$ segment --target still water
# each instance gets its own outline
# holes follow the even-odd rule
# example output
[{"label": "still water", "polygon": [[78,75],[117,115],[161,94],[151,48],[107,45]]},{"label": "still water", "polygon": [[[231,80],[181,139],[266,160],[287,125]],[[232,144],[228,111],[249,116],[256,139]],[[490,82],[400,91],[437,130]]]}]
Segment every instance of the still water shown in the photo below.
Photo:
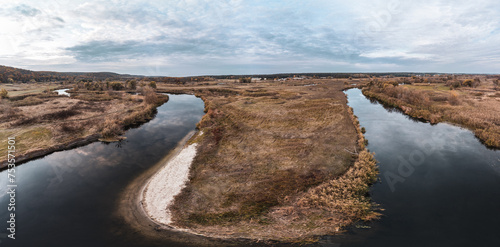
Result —
[{"label": "still water", "polygon": [[[121,222],[117,222],[111,215],[115,212],[117,198],[130,181],[162,159],[182,138],[195,129],[196,123],[203,117],[204,104],[202,100],[190,95],[170,95],[170,100],[158,109],[158,113],[154,119],[138,128],[127,131],[126,140],[119,143],[106,144],[98,142],[70,150],[57,152],[19,166],[16,172],[17,183],[16,196],[16,240],[7,239],[6,233],[8,214],[7,175],[6,171],[0,172],[0,246],[115,246],[150,246],[146,239],[130,230]],[[156,246],[173,246],[168,241]],[[121,237],[115,234],[116,228],[121,232]]]},{"label": "still water", "polygon": [[487,149],[470,131],[448,124],[433,125],[415,120],[391,108],[385,108],[380,104],[364,97],[359,89],[346,90],[349,102],[361,124],[367,130],[365,135],[369,142],[368,147],[379,162],[380,181],[371,188],[371,198],[385,209],[381,219],[368,225],[370,229],[354,228],[342,237],[326,237],[322,243],[326,246],[500,246],[500,151]]},{"label": "still water", "polygon": [[59,95],[68,96],[69,98],[70,94],[71,93],[66,92],[71,89],[59,89],[57,90],[53,90]]}]

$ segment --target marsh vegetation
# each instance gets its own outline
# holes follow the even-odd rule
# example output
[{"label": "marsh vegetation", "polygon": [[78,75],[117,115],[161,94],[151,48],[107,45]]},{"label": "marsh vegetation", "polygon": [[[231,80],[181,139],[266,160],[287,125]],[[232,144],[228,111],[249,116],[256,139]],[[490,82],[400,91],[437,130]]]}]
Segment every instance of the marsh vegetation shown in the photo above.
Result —
[{"label": "marsh vegetation", "polygon": [[[0,151],[5,151],[7,147],[6,141],[8,136],[20,136],[17,156],[19,161],[32,158],[57,150],[73,146],[74,142],[81,143],[94,141],[100,138],[107,141],[113,141],[127,128],[147,121],[153,117],[157,106],[168,100],[168,96],[158,95],[151,87],[142,87],[138,89],[141,95],[131,95],[124,91],[105,90],[81,88],[78,83],[74,85],[70,97],[58,95],[53,89],[58,87],[57,84],[46,84],[37,87],[43,90],[36,91],[32,84],[19,84],[8,87],[13,93],[8,92],[7,97],[2,98],[0,104],[0,137],[2,141],[0,145]],[[6,152],[2,152],[0,160],[3,165],[6,159]]]},{"label": "marsh vegetation", "polygon": [[206,113],[198,125],[202,135],[193,141],[199,143],[198,152],[192,165],[189,183],[177,198],[172,208],[174,224],[208,235],[222,237],[237,236],[255,239],[305,239],[324,234],[338,232],[345,226],[358,220],[369,220],[378,216],[367,196],[369,185],[374,182],[377,172],[373,156],[364,150],[364,140],[358,122],[346,104],[346,98],[343,92],[344,85],[341,81],[323,80],[295,82],[293,86],[276,83],[236,83],[223,86],[176,87],[161,85],[158,89],[167,92],[193,91],[205,101]]},{"label": "marsh vegetation", "polygon": [[399,85],[397,81],[388,79],[382,80],[372,80],[363,91],[365,95],[379,100],[391,106],[400,108],[408,115],[430,121],[431,123],[448,122],[462,126],[471,129],[482,142],[491,147],[500,148],[500,95],[498,92],[498,77],[483,76],[472,79],[461,78],[449,79],[445,81],[441,80],[427,81],[427,83],[414,83],[403,85]]}]

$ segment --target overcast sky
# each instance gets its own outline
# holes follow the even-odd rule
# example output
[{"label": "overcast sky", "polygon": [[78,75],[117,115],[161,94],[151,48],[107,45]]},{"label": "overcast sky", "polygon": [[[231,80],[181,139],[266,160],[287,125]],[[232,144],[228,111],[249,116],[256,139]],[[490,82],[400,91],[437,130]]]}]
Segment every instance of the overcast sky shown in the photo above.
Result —
[{"label": "overcast sky", "polygon": [[73,71],[107,71],[132,74],[172,76],[301,72],[429,72],[500,73],[500,1],[451,1],[358,0],[340,1],[324,0],[294,1],[193,0],[135,1],[82,1],[78,0],[12,1],[0,0],[0,64],[34,70]]}]

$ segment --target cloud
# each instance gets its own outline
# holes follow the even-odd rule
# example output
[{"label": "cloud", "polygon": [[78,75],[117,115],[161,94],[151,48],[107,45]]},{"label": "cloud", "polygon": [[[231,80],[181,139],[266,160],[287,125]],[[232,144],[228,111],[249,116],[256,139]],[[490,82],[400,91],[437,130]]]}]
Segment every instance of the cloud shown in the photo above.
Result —
[{"label": "cloud", "polygon": [[498,72],[500,52],[500,2],[483,0],[474,2],[445,0],[412,2],[399,0],[359,1],[354,2],[318,0],[304,1],[257,1],[221,0],[143,1],[139,0],[89,1],[79,0],[62,4],[51,0],[45,2],[25,0],[18,3],[12,3],[0,9],[0,22],[4,28],[0,33],[10,44],[0,47],[0,63],[28,68],[72,71],[107,70],[124,73],[156,75],[231,74],[320,71],[324,72],[357,71],[415,71],[460,72]]},{"label": "cloud", "polygon": [[[229,59],[236,58],[246,61],[276,60],[276,58],[284,60],[303,60],[309,58],[326,58],[342,60],[348,57],[358,56],[354,49],[341,40],[342,36],[321,23],[316,22],[317,17],[309,10],[303,11],[281,5],[264,8],[264,6],[248,6],[242,7],[240,2],[227,2],[212,6],[195,1],[193,5],[182,4],[168,7],[164,12],[153,11],[148,7],[141,9],[140,17],[130,17],[137,15],[137,10],[128,5],[115,9],[101,7],[97,8],[90,4],[81,5],[76,11],[86,18],[92,13],[93,21],[85,26],[93,31],[89,39],[66,49],[77,59],[84,62],[121,60],[130,58],[163,56],[176,59],[190,57],[201,59],[217,60],[224,57]],[[111,35],[101,33],[101,29],[114,29],[115,26],[126,26],[119,32],[115,32]],[[143,23],[153,23],[156,25],[144,25]],[[142,16],[148,16],[146,21]],[[87,10],[94,9],[93,13]],[[150,30],[152,26],[156,30]]]},{"label": "cloud", "polygon": [[15,7],[14,10],[21,15],[31,17],[35,16],[42,13],[41,12],[41,11],[36,8],[31,7],[24,4],[22,4],[20,5]]}]

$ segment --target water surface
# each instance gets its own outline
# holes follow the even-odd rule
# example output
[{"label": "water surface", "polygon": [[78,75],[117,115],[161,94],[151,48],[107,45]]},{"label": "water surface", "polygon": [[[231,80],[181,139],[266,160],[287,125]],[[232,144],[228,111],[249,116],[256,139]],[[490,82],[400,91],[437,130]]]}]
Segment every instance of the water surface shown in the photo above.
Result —
[{"label": "water surface", "polygon": [[330,246],[498,246],[500,242],[500,151],[489,150],[468,130],[444,123],[433,125],[415,120],[399,112],[383,106],[364,97],[359,89],[346,90],[349,102],[360,122],[361,126],[367,128],[365,136],[369,142],[368,147],[379,162],[380,174],[380,181],[371,188],[371,198],[385,209],[381,220],[369,224],[370,229],[354,229],[344,236],[325,238],[323,245]]},{"label": "water surface", "polygon": [[68,96],[69,98],[70,94],[71,93],[66,92],[71,89],[60,89],[56,90],[53,90],[59,94],[57,95],[61,95]]},{"label": "water surface", "polygon": [[[116,201],[121,192],[133,179],[163,158],[187,134],[193,130],[203,115],[204,105],[202,100],[190,95],[170,95],[170,100],[158,109],[158,113],[154,119],[138,128],[127,131],[126,140],[119,143],[106,144],[98,142],[70,150],[53,153],[40,159],[29,162],[17,167],[16,219],[17,223],[16,240],[6,239],[7,218],[8,214],[7,176],[6,171],[0,172],[0,245],[15,246],[175,246],[175,243],[164,242],[160,244],[151,244],[143,237],[112,217],[116,209]],[[121,232],[120,237],[114,232]]]}]

